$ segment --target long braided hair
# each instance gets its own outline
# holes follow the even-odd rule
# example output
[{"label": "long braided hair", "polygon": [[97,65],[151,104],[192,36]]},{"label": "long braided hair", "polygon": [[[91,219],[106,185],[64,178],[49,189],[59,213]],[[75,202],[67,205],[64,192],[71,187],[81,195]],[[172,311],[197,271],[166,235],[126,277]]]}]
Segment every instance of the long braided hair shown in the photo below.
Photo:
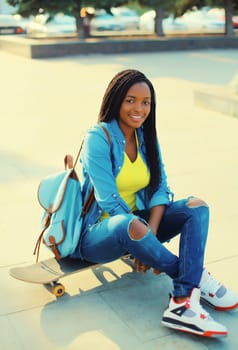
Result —
[{"label": "long braided hair", "polygon": [[99,113],[98,122],[109,122],[114,119],[119,120],[119,113],[121,105],[130,87],[135,84],[141,82],[145,82],[149,87],[151,94],[151,109],[149,115],[143,125],[143,129],[146,152],[146,159],[150,172],[149,194],[152,195],[159,185],[161,180],[161,173],[159,161],[157,142],[156,125],[156,114],[155,109],[156,105],[154,88],[150,80],[140,71],[133,69],[127,69],[116,74],[109,84],[104,95]]}]

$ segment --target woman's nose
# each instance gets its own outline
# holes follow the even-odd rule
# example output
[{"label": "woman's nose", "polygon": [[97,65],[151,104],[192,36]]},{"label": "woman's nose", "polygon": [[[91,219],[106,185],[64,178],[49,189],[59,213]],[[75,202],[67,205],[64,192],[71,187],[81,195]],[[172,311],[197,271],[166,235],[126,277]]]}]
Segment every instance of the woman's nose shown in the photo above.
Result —
[{"label": "woman's nose", "polygon": [[139,111],[139,112],[143,110],[143,107],[141,102],[137,102],[134,106],[135,111]]}]

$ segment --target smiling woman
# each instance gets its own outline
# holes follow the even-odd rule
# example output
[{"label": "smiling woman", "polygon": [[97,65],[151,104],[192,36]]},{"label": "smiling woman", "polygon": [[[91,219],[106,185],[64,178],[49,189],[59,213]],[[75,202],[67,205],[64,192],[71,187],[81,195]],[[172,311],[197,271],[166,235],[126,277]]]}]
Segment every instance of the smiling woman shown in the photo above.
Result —
[{"label": "smiling woman", "polygon": [[[208,232],[209,214],[209,207],[203,200],[192,196],[175,201],[168,185],[156,128],[155,92],[151,82],[140,70],[128,69],[120,72],[110,81],[104,95],[99,113],[98,123],[87,132],[82,148],[81,159],[83,170],[83,197],[85,201],[93,189],[94,200],[83,220],[82,238],[71,256],[93,262],[102,263],[113,261],[129,252],[135,259],[135,269],[139,272],[145,272],[151,268],[156,275],[164,271],[173,281],[173,294],[162,318],[162,324],[167,327],[208,337],[224,336],[228,334],[226,327],[212,319],[200,304],[200,298],[215,309],[224,311],[238,307],[238,296],[215,280],[204,266],[204,256]],[[179,252],[175,254],[162,244],[179,235]]]}]

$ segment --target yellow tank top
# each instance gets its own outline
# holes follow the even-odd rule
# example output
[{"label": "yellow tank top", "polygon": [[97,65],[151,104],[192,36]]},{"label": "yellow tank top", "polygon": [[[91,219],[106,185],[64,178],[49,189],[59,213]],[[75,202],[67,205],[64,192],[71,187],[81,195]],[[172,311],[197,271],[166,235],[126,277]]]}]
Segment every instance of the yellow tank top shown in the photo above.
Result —
[{"label": "yellow tank top", "polygon": [[147,186],[149,182],[149,173],[147,167],[144,162],[139,153],[138,153],[135,161],[131,162],[129,158],[125,152],[124,157],[124,162],[120,172],[116,179],[118,190],[121,196],[128,205],[132,211],[136,210],[136,192]]},{"label": "yellow tank top", "polygon": [[[136,192],[147,186],[149,182],[150,177],[148,169],[138,151],[136,160],[132,163],[126,153],[124,153],[124,162],[119,174],[117,175],[116,182],[118,189],[120,195],[128,205],[132,211],[136,210]],[[108,217],[108,214],[104,212],[101,217],[101,219]]]}]

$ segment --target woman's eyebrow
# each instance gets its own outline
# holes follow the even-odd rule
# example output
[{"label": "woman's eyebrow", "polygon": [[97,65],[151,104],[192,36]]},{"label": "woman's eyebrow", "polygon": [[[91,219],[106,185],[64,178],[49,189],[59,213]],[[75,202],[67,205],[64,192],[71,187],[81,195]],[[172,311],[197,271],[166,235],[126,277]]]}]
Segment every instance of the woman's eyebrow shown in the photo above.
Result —
[{"label": "woman's eyebrow", "polygon": [[[135,98],[136,98],[136,96],[130,95],[126,95],[126,97]],[[149,96],[145,96],[144,99],[151,99],[151,97]]]}]

